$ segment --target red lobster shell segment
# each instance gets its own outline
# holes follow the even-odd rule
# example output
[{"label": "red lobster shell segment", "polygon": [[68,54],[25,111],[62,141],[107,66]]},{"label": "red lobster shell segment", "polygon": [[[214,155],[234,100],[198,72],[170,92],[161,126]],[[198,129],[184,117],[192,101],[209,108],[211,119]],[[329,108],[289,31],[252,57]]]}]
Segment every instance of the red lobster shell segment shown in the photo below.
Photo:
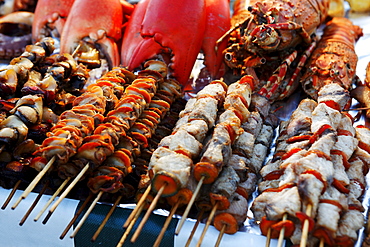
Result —
[{"label": "red lobster shell segment", "polygon": [[317,97],[317,91],[325,85],[331,83],[337,83],[347,90],[351,88],[353,81],[356,77],[356,68],[358,59],[354,47],[355,43],[359,37],[363,35],[362,30],[359,26],[353,25],[351,21],[346,18],[336,17],[327,23],[323,36],[308,62],[309,66],[305,74],[301,79],[304,90],[312,97],[316,99]]},{"label": "red lobster shell segment", "polygon": [[161,54],[167,63],[171,63],[170,66],[173,71],[173,75],[181,84],[186,85],[197,56],[201,49],[202,45],[206,53],[207,65],[212,74],[217,74],[222,62],[221,54],[222,48],[220,50],[218,59],[216,56],[216,41],[230,27],[230,20],[229,7],[227,1],[206,0],[190,1],[181,2],[164,0],[143,0],[138,3],[128,24],[123,40],[121,54],[122,64],[131,70],[137,68],[145,61],[157,55]]},{"label": "red lobster shell segment", "polygon": [[311,41],[310,36],[316,29],[323,22],[327,15],[327,11],[329,6],[329,1],[325,0],[319,0],[299,1],[295,3],[291,1],[271,0],[264,1],[251,1],[249,9],[253,15],[253,21],[250,22],[244,37],[245,37],[249,51],[254,52],[279,51],[295,46],[303,40],[308,45]]}]

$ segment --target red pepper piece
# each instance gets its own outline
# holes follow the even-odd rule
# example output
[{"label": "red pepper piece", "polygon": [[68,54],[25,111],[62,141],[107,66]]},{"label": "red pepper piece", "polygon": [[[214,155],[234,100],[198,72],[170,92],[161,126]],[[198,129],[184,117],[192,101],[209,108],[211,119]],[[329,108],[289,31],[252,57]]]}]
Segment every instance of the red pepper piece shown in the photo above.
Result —
[{"label": "red pepper piece", "polygon": [[287,139],[286,142],[290,144],[291,143],[298,142],[306,140],[309,140],[311,137],[311,135],[302,135],[300,136],[294,136]]},{"label": "red pepper piece", "polygon": [[311,150],[309,151],[304,155],[307,156],[313,153],[313,154],[317,154],[315,155],[321,158],[323,158],[330,161],[331,159],[331,157],[327,155],[327,154],[320,150]]},{"label": "red pepper piece", "polygon": [[311,174],[315,176],[316,178],[322,182],[324,186],[322,190],[322,194],[323,193],[326,191],[327,185],[327,181],[323,178],[321,173],[316,170],[310,169],[309,169],[305,171],[301,174]]},{"label": "red pepper piece", "polygon": [[337,135],[354,136],[353,135],[350,131],[342,129],[338,129],[337,131]]},{"label": "red pepper piece", "polygon": [[345,187],[345,183],[342,181],[338,180],[334,178],[333,179],[332,185],[339,191],[343,193],[347,194],[351,191],[349,189]]},{"label": "red pepper piece", "polygon": [[363,206],[362,205],[354,204],[348,204],[348,210],[356,210],[360,212],[364,212],[365,210]]},{"label": "red pepper piece", "polygon": [[295,186],[297,185],[294,183],[289,183],[285,184],[277,188],[269,188],[263,191],[266,192],[280,192],[285,189],[294,187]]},{"label": "red pepper piece", "polygon": [[325,228],[321,227],[319,227],[314,231],[313,236],[317,237],[319,239],[323,239],[326,244],[330,246],[334,246],[334,241],[332,232]]},{"label": "red pepper piece", "polygon": [[335,245],[338,247],[350,247],[354,246],[355,243],[353,239],[352,239],[348,236],[337,236],[335,239]]},{"label": "red pepper piece", "polygon": [[359,186],[362,192],[361,195],[363,195],[365,190],[365,185],[362,183],[357,179],[351,179],[350,181],[354,183],[352,184],[355,184],[358,188]]},{"label": "red pepper piece", "polygon": [[319,203],[326,203],[331,204],[338,207],[340,210],[341,211],[343,210],[342,206],[338,201],[327,199],[320,199]]},{"label": "red pepper piece", "polygon": [[295,226],[294,223],[290,220],[282,220],[284,221],[280,221],[277,223],[272,225],[271,228],[279,232],[284,228],[284,237],[286,238],[290,238],[293,234],[295,230]]},{"label": "red pepper piece", "polygon": [[370,146],[367,144],[361,141],[359,141],[358,146],[359,147],[369,153],[370,153]]},{"label": "red pepper piece", "polygon": [[249,197],[249,195],[246,189],[240,186],[238,186],[235,192],[240,195],[243,196],[247,201]]},{"label": "red pepper piece", "polygon": [[319,128],[311,137],[310,140],[310,144],[313,144],[325,130],[332,128],[330,125],[326,124],[325,124]]},{"label": "red pepper piece", "polygon": [[335,155],[341,155],[342,157],[342,162],[345,169],[346,170],[348,170],[350,167],[351,166],[346,157],[345,153],[342,151],[335,149],[336,150],[332,150],[331,149],[330,154]]},{"label": "red pepper piece", "polygon": [[284,160],[288,158],[294,154],[302,150],[301,148],[293,148],[286,153],[282,155],[281,159]]},{"label": "red pepper piece", "polygon": [[338,103],[332,100],[325,100],[327,101],[322,101],[319,103],[323,103],[325,104],[329,107],[338,111],[341,111],[340,106]]},{"label": "red pepper piece", "polygon": [[285,169],[277,169],[279,170],[275,170],[269,173],[265,176],[264,175],[263,180],[276,180],[280,178],[284,173]]},{"label": "red pepper piece", "polygon": [[303,212],[296,212],[296,216],[301,222],[302,228],[303,226],[305,221],[308,220],[309,224],[309,226],[308,230],[310,233],[313,229],[315,224],[315,222],[312,217],[309,216]]}]

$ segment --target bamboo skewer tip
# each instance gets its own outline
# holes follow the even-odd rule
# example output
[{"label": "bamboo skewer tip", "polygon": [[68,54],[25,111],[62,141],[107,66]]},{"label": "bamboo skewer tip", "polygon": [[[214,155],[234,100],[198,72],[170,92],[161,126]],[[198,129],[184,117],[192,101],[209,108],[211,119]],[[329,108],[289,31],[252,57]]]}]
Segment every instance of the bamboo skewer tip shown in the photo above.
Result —
[{"label": "bamboo skewer tip", "polygon": [[138,211],[142,204],[143,206],[144,204],[144,203],[151,190],[151,185],[149,185],[140,199],[136,206],[133,210],[129,216],[126,220],[123,226],[123,228],[127,228],[130,223],[135,216],[137,211]]},{"label": "bamboo skewer tip", "polygon": [[134,243],[138,237],[142,230],[150,215],[156,206],[157,203],[167,185],[168,184],[163,184],[163,185],[159,190],[157,194],[153,200],[151,204],[143,218],[138,227],[134,233],[131,239],[131,242]]},{"label": "bamboo skewer tip", "polygon": [[70,192],[80,179],[85,173],[89,167],[89,164],[86,164],[85,166],[74,179],[64,191],[58,199],[51,207],[49,210],[48,214],[45,218],[42,223],[45,224],[46,224],[49,219],[59,205],[62,201],[68,194]]},{"label": "bamboo skewer tip", "polygon": [[21,180],[18,180],[16,184],[14,186],[7,198],[3,205],[2,205],[1,209],[4,210],[10,202],[19,186],[21,182]]},{"label": "bamboo skewer tip", "polygon": [[175,232],[175,235],[178,235],[180,232],[183,225],[184,224],[187,217],[190,211],[192,206],[194,203],[196,198],[199,193],[201,187],[205,178],[205,176],[202,176],[200,180],[199,180],[196,188],[190,200],[188,205],[187,206]]},{"label": "bamboo skewer tip", "polygon": [[97,194],[97,196],[96,197],[88,209],[85,213],[84,215],[79,222],[74,231],[71,235],[70,238],[74,238],[79,231],[89,215],[103,194],[105,192],[101,191]]},{"label": "bamboo skewer tip", "polygon": [[92,242],[96,241],[97,238],[102,230],[113,213],[115,209],[121,200],[122,199],[122,195],[120,195],[116,200],[109,211],[106,216],[101,223],[91,239]]},{"label": "bamboo skewer tip", "polygon": [[218,247],[220,245],[221,241],[226,229],[226,224],[223,224],[223,225],[219,234],[216,242],[215,247]]},{"label": "bamboo skewer tip", "polygon": [[132,220],[130,222],[121,238],[116,247],[122,247],[129,234],[131,230],[135,224],[141,213],[144,208],[144,205],[146,204],[141,204],[138,208],[135,215],[134,215]]},{"label": "bamboo skewer tip", "polygon": [[196,246],[199,247],[201,246],[201,242],[202,243],[209,226],[210,226],[211,223],[214,217],[218,207],[218,202],[216,202],[216,203],[213,207],[206,222],[205,226],[198,241]]},{"label": "bamboo skewer tip", "polygon": [[46,173],[52,166],[55,160],[55,156],[53,156],[46,165],[37,175],[32,181],[29,185],[24,191],[12,207],[13,211],[19,204],[19,203],[29,195],[37,184],[42,178]]},{"label": "bamboo skewer tip", "polygon": [[159,235],[158,236],[153,246],[154,247],[159,247],[159,246],[164,235],[172,219],[172,218],[175,213],[181,202],[181,198],[179,198],[175,205],[172,208],[169,215],[168,215],[164,224]]}]

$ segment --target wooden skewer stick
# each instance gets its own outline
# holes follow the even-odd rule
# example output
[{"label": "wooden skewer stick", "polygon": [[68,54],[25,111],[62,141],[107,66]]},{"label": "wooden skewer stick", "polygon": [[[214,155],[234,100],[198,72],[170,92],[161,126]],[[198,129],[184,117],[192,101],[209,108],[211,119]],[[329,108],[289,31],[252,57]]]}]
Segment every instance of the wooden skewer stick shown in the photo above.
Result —
[{"label": "wooden skewer stick", "polygon": [[100,233],[111,216],[119,203],[121,201],[122,197],[122,195],[120,195],[116,200],[102,222],[99,227],[94,234],[91,240],[93,243],[96,240]]},{"label": "wooden skewer stick", "polygon": [[88,209],[85,213],[81,220],[79,222],[74,231],[71,235],[70,238],[74,238],[75,236],[78,232],[86,220],[97,203],[100,199],[104,192],[102,191],[100,191],[97,195],[97,196]]},{"label": "wooden skewer stick", "polygon": [[49,184],[49,179],[44,185],[43,187],[28,210],[20,222],[19,225],[22,226],[30,214],[37,204],[39,200],[40,200],[42,195],[43,195]]},{"label": "wooden skewer stick", "polygon": [[226,229],[226,224],[223,224],[223,225],[219,234],[216,242],[215,247],[218,247],[219,246],[223,236]]},{"label": "wooden skewer stick", "polygon": [[122,247],[129,234],[131,230],[135,224],[141,213],[144,208],[145,204],[141,204],[136,211],[136,212],[133,218],[130,222],[124,233],[121,238],[116,247]]},{"label": "wooden skewer stick", "polygon": [[190,244],[193,237],[200,222],[203,217],[204,211],[205,213],[205,208],[202,208],[198,215],[196,223],[194,225],[189,237],[185,246],[186,247],[188,247]]},{"label": "wooden skewer stick", "polygon": [[80,48],[81,47],[81,43],[80,42],[73,52],[71,56],[74,57],[76,53]]},{"label": "wooden skewer stick", "polygon": [[49,210],[48,214],[45,218],[42,223],[45,224],[46,224],[49,219],[61,202],[73,188],[75,185],[80,179],[82,177],[89,167],[89,164],[86,164],[85,166],[75,178],[66,189],[58,199],[51,207]]},{"label": "wooden skewer stick", "polygon": [[55,156],[53,157],[52,157],[46,165],[38,174],[32,181],[29,185],[24,191],[13,206],[12,205],[12,209],[15,209],[23,199],[25,199],[32,191],[37,184],[46,173],[51,167],[55,160]]},{"label": "wooden skewer stick", "polygon": [[265,247],[269,247],[270,246],[271,238],[271,228],[269,228],[267,234],[266,239],[267,237]]},{"label": "wooden skewer stick", "polygon": [[60,237],[60,239],[63,239],[69,230],[78,218],[79,216],[83,211],[94,194],[92,193],[89,194],[89,195],[83,203],[77,212],[67,226],[64,230]]},{"label": "wooden skewer stick", "polygon": [[151,204],[143,218],[138,227],[133,235],[131,239],[131,242],[134,243],[138,237],[141,231],[149,217],[153,210],[155,209],[156,205],[164,190],[167,185],[168,184],[163,184],[162,186],[153,200]]},{"label": "wooden skewer stick", "polygon": [[324,247],[325,244],[324,239],[325,238],[320,238],[320,240],[319,247]]},{"label": "wooden skewer stick", "polygon": [[[279,235],[277,247],[281,247],[283,246],[283,242],[285,233],[285,227],[283,227],[280,232]],[[282,221],[288,220],[287,219],[288,216],[286,212],[283,216]]]},{"label": "wooden skewer stick", "polygon": [[206,222],[205,226],[199,239],[196,246],[199,247],[200,247],[201,244],[205,236],[205,234],[214,217],[218,207],[218,202],[217,202],[212,209]]},{"label": "wooden skewer stick", "polygon": [[5,146],[6,145],[2,145],[0,148],[0,153],[4,150]]},{"label": "wooden skewer stick", "polygon": [[149,185],[135,207],[127,219],[123,226],[123,228],[127,228],[127,227],[135,216],[137,211],[138,211],[142,204],[143,206],[145,202],[145,201],[151,190],[151,185]]},{"label": "wooden skewer stick", "polygon": [[[303,224],[302,233],[300,244],[300,247],[306,247],[308,235],[309,225],[309,221],[306,219]],[[311,204],[308,204],[306,210],[306,214],[309,216],[311,216],[312,206]]]},{"label": "wooden skewer stick", "polygon": [[181,219],[175,232],[176,235],[178,235],[185,221],[198,194],[205,178],[205,176],[202,176],[198,183],[196,188],[190,200],[188,205],[187,206]]},{"label": "wooden skewer stick", "polygon": [[153,246],[154,247],[159,247],[159,246],[164,235],[172,219],[172,218],[181,202],[181,198],[179,198],[179,199],[176,203],[172,208],[169,215],[168,215],[159,235],[158,236]]},{"label": "wooden skewer stick", "polygon": [[7,206],[11,200],[19,186],[21,182],[21,180],[18,180],[17,182],[11,191],[6,200],[2,206],[1,209],[4,210]]},{"label": "wooden skewer stick", "polygon": [[59,187],[48,201],[44,206],[43,208],[34,219],[35,222],[39,219],[49,206],[59,194],[65,186],[69,181],[71,178],[72,177],[68,177],[68,178],[64,180],[64,181]]}]

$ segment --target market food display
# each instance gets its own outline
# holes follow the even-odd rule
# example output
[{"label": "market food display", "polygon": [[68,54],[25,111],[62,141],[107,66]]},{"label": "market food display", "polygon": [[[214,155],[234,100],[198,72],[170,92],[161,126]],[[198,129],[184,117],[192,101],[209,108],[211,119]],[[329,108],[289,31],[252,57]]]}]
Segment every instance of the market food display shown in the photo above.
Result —
[{"label": "market food display", "polygon": [[[222,237],[244,231],[246,222],[252,222],[260,236],[265,236],[267,247],[274,238],[280,247],[284,240],[298,246],[353,246],[368,241],[366,183],[370,153],[370,130],[367,125],[368,113],[357,119],[355,111],[368,110],[370,65],[363,83],[358,77],[356,43],[366,32],[342,14],[343,1],[315,0],[296,2],[269,0],[235,1],[230,16],[230,2],[223,0],[202,0],[184,3],[164,0],[142,0],[137,3],[116,0],[102,1],[39,1],[35,4],[28,3],[26,19],[33,15],[32,38],[9,46],[0,75],[0,186],[12,190],[2,207],[5,211],[9,203],[14,210],[34,191],[38,196],[19,224],[23,225],[44,194],[52,195],[34,221],[48,211],[42,223],[46,224],[66,197],[84,202],[61,235],[61,240],[74,227],[71,239],[77,236],[98,203],[110,204],[111,208],[90,240],[96,241],[119,204],[136,203],[127,219],[121,219],[123,226],[117,246],[127,245],[128,234],[132,233],[131,244],[146,236],[140,235],[156,209],[166,209],[169,213],[156,238],[149,240],[153,246],[160,246],[175,214],[180,219],[175,234],[179,234],[187,218],[197,219],[185,245],[207,243],[207,231],[212,227],[219,231],[215,246],[223,246]],[[18,198],[12,198],[17,190],[23,191]],[[204,230],[196,229],[202,221]],[[193,239],[195,233],[200,234],[198,239]]]}]

